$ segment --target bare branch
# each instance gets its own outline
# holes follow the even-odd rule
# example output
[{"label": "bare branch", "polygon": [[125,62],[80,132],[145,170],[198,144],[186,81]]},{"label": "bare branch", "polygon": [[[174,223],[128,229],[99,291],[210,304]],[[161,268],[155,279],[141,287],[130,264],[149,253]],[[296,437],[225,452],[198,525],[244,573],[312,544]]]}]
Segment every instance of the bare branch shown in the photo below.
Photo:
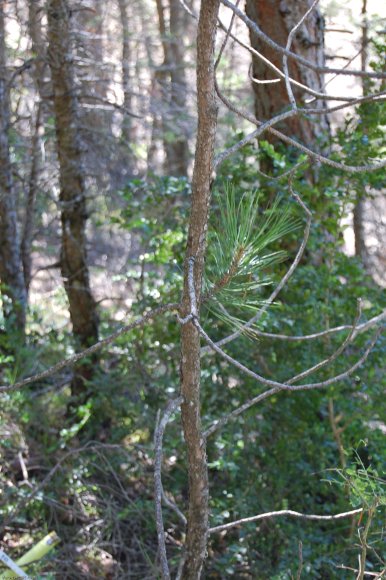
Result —
[{"label": "bare branch", "polygon": [[357,335],[362,333],[379,324],[386,320],[386,309],[382,313],[359,325],[355,328],[350,325],[343,325],[308,335],[298,336],[294,336],[281,334],[277,334],[265,332],[256,329],[252,332],[258,336],[271,339],[276,339],[293,342],[314,340],[320,338],[333,334],[347,330],[355,329],[353,339],[355,339]]},{"label": "bare branch", "polygon": [[126,452],[127,450],[120,445],[100,443],[94,441],[90,441],[83,446],[83,447],[72,449],[63,455],[40,483],[34,487],[28,495],[24,496],[20,502],[15,506],[11,512],[6,515],[0,525],[0,533],[2,533],[6,527],[15,517],[19,513],[45,488],[62,465],[64,463],[72,456],[85,452],[89,452],[100,449],[106,448],[116,450],[122,450]]},{"label": "bare branch", "polygon": [[337,348],[333,354],[325,360],[320,362],[299,374],[293,377],[287,381],[288,384],[292,384],[300,380],[305,378],[311,374],[330,364],[340,356],[347,346],[349,344],[353,341],[354,334],[357,327],[357,324],[361,315],[361,300],[358,300],[358,305],[357,314],[352,327],[349,333],[339,348]]},{"label": "bare branch", "polygon": [[242,372],[263,384],[272,388],[265,392],[250,400],[240,407],[214,424],[207,430],[203,433],[205,438],[227,422],[232,418],[242,413],[251,406],[280,391],[284,390],[288,391],[311,390],[319,388],[324,388],[348,377],[360,367],[367,358],[381,333],[381,328],[373,337],[361,358],[357,362],[344,372],[329,379],[323,381],[294,386],[288,383],[280,383],[263,377],[250,369],[226,353],[217,345],[212,340],[204,330],[198,320],[197,316],[193,314],[192,309],[196,302],[193,271],[194,267],[194,263],[191,259],[189,262],[189,275],[188,279],[191,304],[190,320],[207,343],[209,347]]},{"label": "bare branch", "polygon": [[[282,79],[285,80],[285,75],[277,66],[251,46],[245,43],[238,38],[231,35],[232,40],[233,40],[257,58],[265,63],[267,67],[277,74],[280,78],[278,79],[262,80],[254,78],[251,73],[251,66],[249,69],[248,75],[251,82],[258,84],[266,84],[278,82]],[[288,77],[291,84],[300,88],[305,92],[316,98],[307,101],[307,103],[311,103],[318,99],[337,101],[345,101],[348,107],[358,97],[349,97],[346,95],[337,95],[320,92],[290,77]],[[329,81],[325,86],[331,82]],[[225,29],[224,25],[221,26]]]},{"label": "bare branch", "polygon": [[336,111],[359,104],[370,102],[384,102],[386,93],[385,90],[371,95],[362,96],[351,100],[343,104],[328,108],[328,107],[322,109],[314,108],[308,108],[306,107],[302,108],[298,108],[298,113],[311,114],[329,114]]},{"label": "bare branch", "polygon": [[166,426],[169,421],[172,414],[179,407],[183,400],[183,396],[169,402],[162,417],[157,423],[154,436],[154,448],[155,452],[154,467],[155,508],[156,512],[156,522],[158,543],[161,565],[161,571],[163,580],[170,580],[170,574],[166,550],[165,535],[162,511],[162,497],[163,493],[162,478],[162,454],[163,437]]},{"label": "bare branch", "polygon": [[214,527],[209,529],[209,534],[220,532],[243,524],[250,523],[265,519],[284,516],[289,516],[304,520],[323,521],[334,521],[362,513],[363,509],[358,509],[333,515],[323,515],[305,514],[291,510],[282,510],[270,512],[238,520],[225,524]]},{"label": "bare branch", "polygon": [[[231,34],[231,33],[234,23],[236,15],[234,12],[231,17],[231,20],[229,25],[227,29],[226,30],[226,35],[221,46],[217,59],[216,59],[214,67],[215,71],[217,70],[219,64],[227,43]],[[236,0],[236,6],[238,7],[240,0]],[[218,20],[219,22],[219,17]]]},{"label": "bare branch", "polygon": [[303,545],[301,541],[299,541],[298,548],[299,562],[298,566],[297,577],[296,575],[297,580],[301,580],[301,578],[303,567]]},{"label": "bare branch", "polygon": [[129,324],[124,326],[107,337],[99,341],[90,347],[79,352],[68,358],[61,361],[42,372],[17,382],[11,385],[0,386],[0,392],[11,391],[18,389],[44,379],[56,373],[66,367],[74,364],[83,358],[88,356],[100,350],[104,347],[111,343],[124,334],[136,328],[144,326],[148,321],[152,320],[159,315],[169,311],[177,310],[179,307],[179,303],[170,303],[159,307],[146,313],[136,320]]},{"label": "bare branch", "polygon": [[[380,573],[365,571],[364,576],[372,577],[372,578],[381,580],[386,572],[386,568],[384,568]],[[341,566],[335,566],[337,569],[348,570],[358,574],[359,570],[358,570],[354,568],[343,565],[339,565]]]},{"label": "bare branch", "polygon": [[348,369],[342,373],[324,381],[297,386],[280,383],[266,379],[255,373],[228,355],[217,346],[208,336],[202,329],[201,334],[212,349],[237,368],[249,376],[261,383],[273,387],[268,390],[247,401],[229,414],[216,421],[203,433],[207,438],[230,421],[243,413],[252,406],[272,396],[281,391],[291,391],[310,390],[328,387],[329,386],[348,377],[358,369],[368,357],[377,340],[381,333],[380,330],[375,334],[360,359]]},{"label": "bare branch", "polygon": [[162,502],[168,507],[175,512],[178,517],[185,527],[187,523],[187,519],[183,513],[176,504],[176,503],[169,499],[166,495],[162,485]]},{"label": "bare branch", "polygon": [[266,44],[278,52],[288,57],[296,60],[301,64],[314,71],[323,74],[340,74],[352,76],[381,79],[386,78],[386,73],[381,72],[377,73],[371,73],[358,70],[345,70],[326,67],[321,67],[294,53],[281,46],[276,43],[260,29],[258,25],[253,21],[243,12],[229,0],[221,0],[222,4],[231,9],[254,33],[259,38]]},{"label": "bare branch", "polygon": [[[214,164],[214,168],[217,170],[219,166],[223,163],[223,161],[232,155],[248,143],[256,139],[266,130],[276,124],[286,119],[294,116],[297,114],[296,111],[291,110],[280,114],[265,122],[257,129],[247,135],[242,139],[232,146],[222,152],[215,160]],[[292,174],[293,170],[292,168],[291,172]]]},{"label": "bare branch", "polygon": [[[296,101],[292,90],[291,83],[289,79],[288,60],[287,54],[283,54],[283,69],[285,76],[285,82],[287,93],[292,107],[295,111],[297,108]],[[317,4],[318,4],[319,0],[315,0],[309,9],[292,29],[289,33],[286,46],[286,51],[290,52],[291,47],[294,35],[310,14],[314,9]]]},{"label": "bare branch", "polygon": [[[373,172],[386,167],[386,160],[371,165],[353,166],[343,164],[332,160],[319,153],[313,151],[304,145],[298,142],[272,127],[268,127],[267,131],[274,135],[284,142],[301,151],[321,163],[342,171],[353,174],[367,172]],[[243,118],[259,127],[264,123],[252,115],[242,110],[234,105],[220,90],[216,83],[216,91],[220,99],[226,107],[237,115]]]}]

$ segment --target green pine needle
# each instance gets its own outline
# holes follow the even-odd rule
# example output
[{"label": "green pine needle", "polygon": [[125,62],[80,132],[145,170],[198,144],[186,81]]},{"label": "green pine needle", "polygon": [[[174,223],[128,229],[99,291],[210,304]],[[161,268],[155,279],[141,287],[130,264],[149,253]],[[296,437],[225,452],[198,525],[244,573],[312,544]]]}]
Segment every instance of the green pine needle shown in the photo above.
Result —
[{"label": "green pine needle", "polygon": [[220,319],[229,323],[238,329],[243,323],[242,314],[254,312],[264,305],[264,301],[261,297],[261,288],[271,283],[266,270],[284,259],[287,253],[281,251],[269,251],[268,246],[298,228],[301,222],[293,217],[290,206],[281,204],[279,200],[275,200],[271,207],[261,211],[261,195],[257,192],[244,193],[239,200],[233,186],[228,185],[220,207],[220,214],[218,222],[209,236],[209,245],[204,294],[203,299],[207,306]]}]

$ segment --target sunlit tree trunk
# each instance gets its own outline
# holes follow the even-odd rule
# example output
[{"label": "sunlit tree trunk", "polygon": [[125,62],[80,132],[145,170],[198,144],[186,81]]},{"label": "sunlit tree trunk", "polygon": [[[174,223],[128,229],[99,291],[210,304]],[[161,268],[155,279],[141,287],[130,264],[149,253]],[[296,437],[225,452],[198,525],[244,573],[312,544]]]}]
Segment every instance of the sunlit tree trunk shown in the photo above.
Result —
[{"label": "sunlit tree trunk", "polygon": [[[258,0],[246,0],[246,11],[249,17],[256,22],[263,31],[267,35],[278,44],[285,47],[290,30],[296,25],[312,4],[312,0],[266,0],[262,2]],[[295,53],[320,66],[324,66],[325,61],[324,48],[324,22],[319,10],[315,8],[296,33],[291,49]],[[312,121],[298,115],[276,126],[288,135],[296,138],[313,148],[322,148],[329,133],[329,123],[326,115],[319,115]],[[270,84],[264,84],[252,83],[255,97],[255,112],[258,119],[267,120],[289,107],[289,100],[284,80]],[[289,73],[292,78],[316,91],[324,92],[324,76],[300,65],[293,59],[289,59]],[[251,43],[254,48],[282,70],[282,55],[261,41],[251,32]],[[253,56],[253,77],[258,81],[278,78],[274,72],[259,58]],[[304,97],[310,97],[304,90],[292,85],[294,96],[300,105],[304,104]],[[325,108],[323,100],[316,100],[313,107]]]},{"label": "sunlit tree trunk", "polygon": [[[219,0],[202,1],[198,27],[197,46],[197,90],[198,124],[195,157],[192,184],[192,200],[185,265],[184,286],[182,308],[184,317],[189,313],[191,307],[188,282],[188,258],[195,258],[194,281],[198,305],[201,292],[210,201],[210,186],[212,178],[214,147],[217,122],[217,105],[215,91],[214,52]],[[209,493],[206,443],[202,433],[200,399],[200,357],[200,337],[197,329],[191,321],[182,326],[181,343],[181,393],[183,397],[183,403],[181,407],[184,436],[186,440],[189,483],[189,501],[186,543],[186,557],[182,578],[186,580],[199,580],[206,555],[208,528],[208,505]]]},{"label": "sunlit tree trunk", "polygon": [[[49,0],[48,11],[49,64],[51,69],[57,142],[57,149],[60,168],[60,201],[62,234],[61,257],[61,270],[68,299],[73,331],[77,344],[77,348],[82,349],[97,341],[98,337],[98,320],[95,302],[91,293],[87,260],[86,235],[85,230],[87,218],[86,195],[78,122],[77,100],[75,95],[72,65],[72,56],[70,38],[70,13],[66,0]],[[73,395],[84,394],[85,390],[84,379],[90,379],[93,371],[93,361],[81,363],[77,368],[72,386]]]},{"label": "sunlit tree trunk", "polygon": [[0,280],[2,285],[3,309],[5,319],[9,321],[11,330],[23,335],[25,327],[27,299],[19,241],[17,217],[17,205],[13,186],[10,153],[9,148],[10,109],[9,96],[9,87],[7,75],[5,28],[5,3],[0,1]]}]

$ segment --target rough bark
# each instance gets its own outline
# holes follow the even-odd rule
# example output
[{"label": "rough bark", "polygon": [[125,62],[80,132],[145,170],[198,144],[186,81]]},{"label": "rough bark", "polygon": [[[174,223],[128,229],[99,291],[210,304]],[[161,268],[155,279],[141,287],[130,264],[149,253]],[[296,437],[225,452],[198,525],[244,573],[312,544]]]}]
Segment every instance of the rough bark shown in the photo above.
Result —
[{"label": "rough bark", "polygon": [[[219,0],[204,0],[201,4],[197,41],[197,73],[198,127],[192,185],[192,201],[185,266],[185,274],[182,313],[183,317],[190,312],[190,304],[187,271],[189,257],[195,257],[194,282],[198,305],[200,298],[203,272],[210,199],[210,188],[217,120],[217,107],[214,84],[214,53],[217,16],[219,8]],[[187,450],[187,456],[189,476],[189,504],[186,543],[186,557],[182,578],[196,580],[200,577],[206,555],[208,527],[208,475],[206,451],[206,443],[202,434],[200,410],[200,338],[196,327],[190,322],[182,326],[181,345],[181,390],[184,401],[182,405],[182,421]]]},{"label": "rough bark", "polygon": [[11,326],[9,330],[13,329],[18,333],[24,334],[27,300],[20,249],[17,216],[16,200],[13,186],[9,142],[10,109],[9,98],[9,86],[7,80],[6,45],[5,38],[5,3],[1,1],[0,6],[0,279],[2,286],[4,318],[10,322]]},{"label": "rough bark", "polygon": [[[85,185],[78,125],[77,103],[74,86],[71,54],[70,33],[70,13],[66,0],[49,0],[48,10],[49,63],[51,68],[57,143],[57,150],[60,168],[60,200],[62,233],[61,256],[61,270],[68,299],[73,332],[78,348],[83,349],[98,340],[98,320],[96,306],[90,287],[85,230],[87,218]],[[94,361],[83,363],[77,368],[72,386],[73,395],[85,394],[84,379],[91,379]]]},{"label": "rough bark", "polygon": [[[266,0],[262,3],[258,0],[246,0],[246,12],[270,38],[279,44],[285,46],[289,33],[311,6],[313,0]],[[324,46],[324,21],[318,9],[315,8],[296,33],[291,48],[293,52],[323,67],[325,63]],[[258,119],[267,120],[289,107],[289,100],[284,80],[271,84],[253,84],[255,99],[255,113]],[[315,148],[320,138],[320,148],[329,132],[329,123],[326,115],[318,115],[316,119],[309,120],[303,117],[296,116],[285,121],[277,127],[289,136],[294,137]],[[316,91],[323,92],[324,86],[323,76],[300,65],[295,61],[291,59],[289,63],[289,73],[292,78]],[[251,43],[254,48],[282,70],[282,55],[263,43],[251,32]],[[259,80],[275,79],[275,74],[266,64],[256,57],[253,57],[253,77]],[[303,90],[293,86],[293,92],[298,104],[304,104],[303,97],[308,96]],[[314,106],[324,108],[324,101],[316,100]]]}]

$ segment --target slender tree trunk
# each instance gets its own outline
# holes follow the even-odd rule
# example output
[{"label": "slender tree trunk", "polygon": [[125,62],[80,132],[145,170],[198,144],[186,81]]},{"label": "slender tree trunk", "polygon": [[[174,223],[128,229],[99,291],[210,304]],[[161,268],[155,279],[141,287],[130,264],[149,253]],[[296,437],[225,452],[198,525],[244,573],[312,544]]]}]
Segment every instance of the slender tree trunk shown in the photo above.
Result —
[{"label": "slender tree trunk", "polygon": [[[355,255],[360,258],[364,266],[369,268],[368,260],[368,256],[366,244],[365,225],[365,217],[366,191],[357,194],[357,199],[354,207],[353,218],[353,226],[355,242]],[[367,68],[368,52],[368,34],[367,11],[367,0],[363,0],[361,13],[362,17],[362,37],[361,42],[362,46],[361,59],[361,70],[365,72]],[[362,80],[362,89],[364,96],[368,91],[368,79],[364,78]]]},{"label": "slender tree trunk", "polygon": [[26,206],[21,244],[21,250],[26,290],[28,295],[31,279],[32,260],[31,253],[34,233],[35,217],[35,210],[39,179],[40,167],[40,148],[42,135],[44,130],[43,113],[43,101],[48,95],[49,86],[45,79],[46,61],[46,46],[41,27],[42,7],[40,0],[29,0],[28,5],[28,30],[32,43],[32,51],[35,56],[35,61],[33,65],[32,72],[35,88],[39,98],[36,106],[35,121],[35,129],[32,137],[30,158],[31,158],[30,174],[27,193],[26,191]]},{"label": "slender tree trunk", "polygon": [[[313,0],[266,0],[262,2],[258,0],[246,0],[246,12],[270,38],[279,44],[285,46],[289,33],[311,6]],[[295,53],[300,55],[320,66],[324,66],[325,61],[324,50],[324,23],[319,9],[315,8],[296,33],[291,49]],[[255,97],[255,112],[258,119],[263,120],[268,120],[289,106],[289,100],[284,80],[270,84],[264,84],[252,83]],[[329,135],[329,123],[326,115],[318,115],[317,120],[311,120],[298,116],[288,119],[277,127],[288,135],[295,137],[313,148],[318,147],[317,139],[320,139],[319,148],[323,148],[323,143]],[[289,73],[292,78],[316,91],[324,92],[324,80],[322,75],[300,66],[295,60],[289,59]],[[251,43],[254,48],[282,70],[282,55],[263,43],[251,32]],[[253,76],[257,81],[277,78],[274,72],[259,58],[253,57]],[[299,104],[303,104],[303,97],[308,95],[302,89],[292,86],[294,95]],[[316,100],[314,106],[322,109],[326,106],[322,100]]]},{"label": "slender tree trunk", "polygon": [[[61,257],[61,270],[67,295],[74,336],[79,349],[85,348],[98,340],[98,321],[96,305],[91,292],[87,260],[86,237],[85,230],[87,217],[85,184],[78,125],[77,102],[74,89],[70,37],[70,13],[66,0],[48,0],[48,23],[49,57],[54,95],[54,106],[58,154],[60,169],[60,199],[62,234]],[[73,395],[84,395],[85,389],[84,379],[91,379],[94,361],[82,362],[77,368],[72,386]]]},{"label": "slender tree trunk", "polygon": [[23,336],[25,328],[27,299],[19,242],[15,193],[13,187],[8,133],[10,122],[9,89],[7,76],[6,55],[4,2],[0,2],[0,280],[2,285],[3,305],[4,316],[14,330]]},{"label": "slender tree trunk", "polygon": [[171,69],[170,73],[171,81],[170,110],[170,116],[174,125],[175,136],[170,145],[174,164],[170,169],[174,175],[182,176],[186,176],[189,162],[188,132],[186,127],[187,109],[187,104],[186,100],[187,92],[187,86],[185,70],[183,38],[181,31],[183,27],[183,10],[179,0],[169,0],[170,8],[170,62]]},{"label": "slender tree trunk", "polygon": [[21,253],[23,266],[25,285],[27,294],[28,294],[31,281],[32,259],[31,253],[34,235],[35,215],[35,208],[38,188],[38,184],[40,165],[40,142],[41,136],[40,134],[42,126],[41,120],[42,114],[42,105],[40,101],[37,106],[34,132],[31,145],[31,164],[28,188],[26,199],[26,206],[23,231],[21,243]]},{"label": "slender tree trunk", "polygon": [[[190,303],[187,277],[188,261],[190,257],[195,257],[194,282],[198,305],[200,300],[203,273],[210,200],[210,188],[217,121],[217,107],[215,91],[214,66],[214,51],[219,0],[202,0],[198,28],[197,47],[198,128],[192,184],[192,201],[185,266],[183,301],[183,317],[190,312]],[[186,557],[182,578],[196,580],[200,577],[207,550],[208,518],[208,500],[209,494],[206,443],[202,436],[200,398],[200,338],[196,327],[190,322],[182,326],[181,345],[181,390],[184,401],[182,405],[182,421],[187,450],[187,456],[189,476],[189,505],[186,544]]]},{"label": "slender tree trunk", "polygon": [[[131,52],[130,34],[129,27],[129,13],[127,0],[118,0],[122,34],[122,76],[123,102],[125,110],[130,111],[132,107],[132,91],[130,70],[132,57]],[[122,124],[122,138],[126,145],[130,146],[132,138],[131,131],[131,125],[132,125],[130,116],[124,113]]]}]

